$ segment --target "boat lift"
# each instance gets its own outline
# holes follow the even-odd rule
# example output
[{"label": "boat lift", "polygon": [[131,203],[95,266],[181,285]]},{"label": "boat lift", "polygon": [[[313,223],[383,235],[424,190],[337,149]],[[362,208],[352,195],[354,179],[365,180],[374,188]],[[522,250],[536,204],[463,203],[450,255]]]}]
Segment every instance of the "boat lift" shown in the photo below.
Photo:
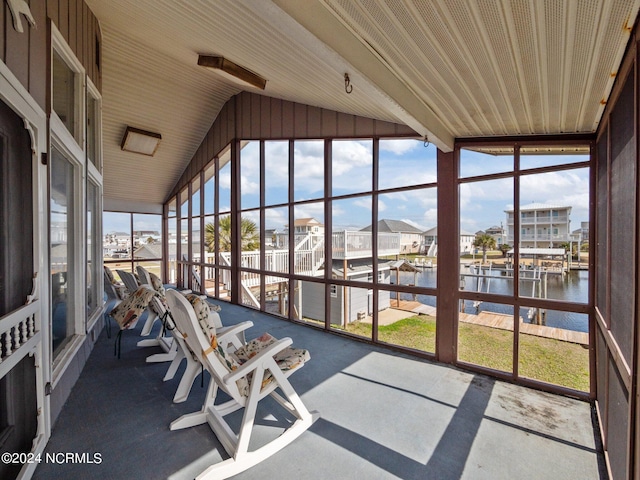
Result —
[{"label": "boat lift", "polygon": [[[460,288],[464,290],[466,282],[466,278],[476,278],[476,287],[475,291],[479,293],[490,293],[491,283],[492,278],[495,280],[502,278],[514,278],[513,269],[498,270],[493,268],[493,264],[491,261],[488,267],[478,264],[472,264],[468,265],[470,273],[461,273]],[[519,272],[519,281],[524,282],[531,282],[531,298],[547,298],[548,272],[545,267],[536,266],[528,269],[525,265],[521,265]],[[543,324],[545,315],[547,310],[533,307],[528,310],[527,316],[529,320],[536,319],[535,324]],[[474,301],[473,306],[478,312],[483,301]],[[496,271],[504,271],[505,275],[499,277],[492,275]],[[464,311],[464,301],[461,302],[461,311]]]}]

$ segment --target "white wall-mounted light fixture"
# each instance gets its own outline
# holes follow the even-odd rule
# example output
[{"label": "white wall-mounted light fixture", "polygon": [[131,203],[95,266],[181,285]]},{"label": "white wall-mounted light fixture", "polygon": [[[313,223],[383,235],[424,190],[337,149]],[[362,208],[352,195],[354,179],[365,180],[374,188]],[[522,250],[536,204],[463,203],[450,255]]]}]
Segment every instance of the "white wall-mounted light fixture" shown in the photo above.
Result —
[{"label": "white wall-mounted light fixture", "polygon": [[224,73],[260,89],[264,90],[267,82],[264,78],[229,60],[221,56],[207,55],[199,55],[198,61],[198,65],[213,69]]},{"label": "white wall-mounted light fixture", "polygon": [[125,133],[122,140],[121,147],[123,151],[138,153],[150,156],[154,155],[162,138],[160,134],[139,129],[133,127],[127,126]]}]

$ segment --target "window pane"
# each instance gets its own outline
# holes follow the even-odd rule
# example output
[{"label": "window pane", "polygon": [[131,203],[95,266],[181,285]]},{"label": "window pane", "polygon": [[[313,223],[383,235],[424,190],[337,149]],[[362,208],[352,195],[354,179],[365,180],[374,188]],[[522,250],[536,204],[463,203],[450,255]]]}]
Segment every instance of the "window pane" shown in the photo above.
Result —
[{"label": "window pane", "polygon": [[489,147],[480,151],[480,149],[471,150],[465,149],[460,149],[460,178],[468,177],[513,171],[514,167],[513,147],[497,148],[493,148]]},{"label": "window pane", "polygon": [[188,220],[184,219],[180,221],[180,251],[181,261],[190,261],[189,254],[188,246],[189,242],[189,237]]},{"label": "window pane", "polygon": [[162,258],[162,238],[161,234],[162,228],[162,216],[153,214],[133,214],[133,225],[134,259],[157,259]]},{"label": "window pane", "polygon": [[219,199],[219,213],[231,212],[231,163],[225,156],[226,162],[224,163],[224,158],[220,158],[219,187],[218,197]]},{"label": "window pane", "polygon": [[219,261],[221,265],[232,265],[232,259],[231,255],[232,247],[232,234],[231,215],[225,215],[220,217],[219,218],[217,237],[217,242],[219,254]]},{"label": "window pane", "polygon": [[202,217],[192,217],[191,230],[192,257],[194,262],[202,262],[201,243],[201,233],[202,225],[201,227]]},{"label": "window pane", "polygon": [[74,222],[74,205],[75,201],[73,184],[74,170],[73,166],[55,147],[52,152],[51,169],[51,196],[50,200],[51,218],[51,230],[50,235],[51,241],[52,337],[54,358],[75,332],[74,323],[74,294],[76,290],[76,280],[73,276],[74,268],[74,252],[76,248],[74,244],[75,233]]},{"label": "window pane", "polygon": [[431,145],[425,148],[424,142],[412,139],[389,139],[379,141],[379,169],[378,188],[383,189],[410,186],[426,183],[435,183],[437,178],[437,166],[436,162],[437,150],[435,146]]},{"label": "window pane", "polygon": [[103,247],[105,254],[105,261],[113,259],[131,259],[131,216],[129,213],[109,212],[103,212],[103,225],[104,243]]},{"label": "window pane", "polygon": [[168,252],[169,258],[164,260],[167,262],[167,267],[169,278],[165,279],[165,282],[175,285],[177,281],[177,222],[175,217],[168,219],[167,223],[168,227],[168,233],[169,237],[167,242],[168,244]]},{"label": "window pane", "polygon": [[265,270],[280,273],[289,273],[289,267],[288,233],[285,229],[288,222],[288,207],[280,207],[278,208],[269,208],[265,209],[265,230],[264,234],[265,254]]},{"label": "window pane", "polygon": [[372,290],[363,288],[348,286],[337,285],[330,296],[331,308],[331,328],[345,331],[360,336],[368,338],[372,338],[372,324],[370,319],[373,311],[373,299]]},{"label": "window pane", "polygon": [[513,295],[513,275],[507,254],[509,247],[502,242],[501,227],[505,219],[509,228],[513,229],[513,214],[505,213],[509,208],[513,209],[513,178],[492,180],[460,184],[459,194],[460,212],[460,231],[459,244],[461,263],[460,269],[462,290],[507,295]]},{"label": "window pane", "polygon": [[87,236],[86,240],[87,268],[87,319],[101,306],[101,296],[98,291],[99,277],[101,273],[98,269],[99,265],[100,245],[98,234],[100,215],[98,210],[99,200],[99,187],[91,180],[87,180]]},{"label": "window pane", "polygon": [[269,141],[265,143],[265,205],[283,204],[288,202],[289,168],[289,143],[282,141]]},{"label": "window pane", "polygon": [[528,147],[524,146],[520,150],[520,170],[526,169],[567,164],[589,161],[589,146],[532,146]]},{"label": "window pane", "polygon": [[582,391],[588,392],[590,388],[589,375],[589,359],[588,316],[584,314],[526,307],[521,307],[520,312],[519,367],[519,376],[533,379]]},{"label": "window pane", "polygon": [[302,281],[291,280],[294,287],[291,296],[293,303],[294,301],[293,314],[294,318],[305,322],[323,326],[325,325],[325,284],[316,282]]},{"label": "window pane", "polygon": [[[213,267],[204,267],[205,276],[204,277],[205,289],[205,293],[210,296],[216,296],[216,281],[217,269]],[[224,289],[221,287],[220,291],[220,295],[225,295]]]},{"label": "window pane", "polygon": [[465,362],[512,373],[513,367],[513,305],[481,303],[478,307],[474,307],[474,302],[465,301],[463,311],[459,313],[458,338],[458,360]]},{"label": "window pane", "polygon": [[224,268],[218,268],[218,275],[219,289],[220,293],[218,299],[225,301],[231,301],[232,290],[231,277],[231,270]]},{"label": "window pane", "polygon": [[296,274],[309,276],[322,276],[324,272],[325,249],[324,206],[322,202],[294,206],[294,246],[293,251],[295,256],[294,261],[294,270]]},{"label": "window pane", "polygon": [[296,141],[294,145],[294,200],[296,201],[320,198],[324,197],[324,141],[318,140],[313,141]]},{"label": "window pane", "polygon": [[[241,304],[247,307],[258,309],[260,309],[261,303],[261,298],[260,287],[262,279],[260,273],[247,271],[241,269],[239,272],[242,285],[241,294]],[[246,260],[259,260],[259,255],[254,257],[252,256],[247,258],[243,256],[243,262]]]},{"label": "window pane", "polygon": [[169,202],[168,205],[168,215],[169,217],[176,216],[177,212],[176,207],[177,198],[176,197],[172,197]]},{"label": "window pane", "polygon": [[200,216],[200,179],[197,175],[196,179],[191,182],[191,187],[192,195],[191,200],[192,216]]},{"label": "window pane", "polygon": [[332,143],[332,196],[364,192],[368,192],[372,190],[372,167],[373,163],[372,152],[372,140],[334,140]]},{"label": "window pane", "polygon": [[[260,222],[259,211],[252,211],[248,212],[243,212],[241,216],[241,225],[240,223],[241,238],[242,266],[245,267],[259,269],[260,245]],[[247,263],[245,265],[245,259]]]},{"label": "window pane", "polygon": [[215,210],[215,161],[205,170],[204,181],[205,179],[204,190],[204,214],[206,215],[213,214]]},{"label": "window pane", "polygon": [[520,219],[521,223],[520,246],[520,264],[522,268],[520,288],[520,295],[576,302],[587,303],[589,283],[588,259],[589,203],[589,168],[585,168],[530,175],[522,175],[520,185]]},{"label": "window pane", "polygon": [[401,293],[399,304],[397,299],[398,295],[394,292],[380,289],[378,302],[379,306],[378,321],[378,337],[379,341],[427,352],[435,353],[436,321],[436,296],[420,295]]},{"label": "window pane", "polygon": [[77,101],[76,96],[75,73],[66,63],[58,53],[54,49],[53,54],[53,108],[56,113],[67,129],[75,139],[79,142],[79,137],[76,126],[76,109]]},{"label": "window pane", "polygon": [[[332,205],[332,221],[333,225],[332,244],[333,267],[334,275],[346,280],[368,282],[373,282],[373,249],[371,233],[372,196],[366,196],[341,200],[333,200]],[[379,268],[386,267],[388,262],[382,262]]]},{"label": "window pane", "polygon": [[245,144],[240,153],[241,196],[241,208],[245,209],[260,207],[260,142],[256,141],[252,141]]},{"label": "window pane", "polygon": [[[288,318],[289,306],[289,302],[291,299],[289,284],[289,280],[287,278],[267,275],[264,279],[266,293],[266,297],[263,303],[265,307],[265,311],[283,317]],[[292,281],[295,285],[296,281]]]},{"label": "window pane", "polygon": [[99,100],[88,93],[87,98],[87,156],[94,165],[99,171],[101,168],[99,154],[99,144],[100,134],[99,123],[100,105]]},{"label": "window pane", "polygon": [[217,236],[215,233],[215,216],[211,215],[204,218],[204,240],[205,244],[204,252],[205,256],[204,263],[212,264],[216,263],[215,253]]},{"label": "window pane", "polygon": [[424,232],[436,225],[438,216],[436,187],[381,194],[378,197],[378,255],[389,260],[398,260],[400,255],[407,262],[412,262],[419,256],[421,261],[427,261],[420,255],[432,253],[435,257],[436,252],[424,247]]},{"label": "window pane", "polygon": [[181,218],[188,218],[189,214],[189,207],[188,188],[186,187],[180,192],[179,196],[180,208],[180,214]]}]

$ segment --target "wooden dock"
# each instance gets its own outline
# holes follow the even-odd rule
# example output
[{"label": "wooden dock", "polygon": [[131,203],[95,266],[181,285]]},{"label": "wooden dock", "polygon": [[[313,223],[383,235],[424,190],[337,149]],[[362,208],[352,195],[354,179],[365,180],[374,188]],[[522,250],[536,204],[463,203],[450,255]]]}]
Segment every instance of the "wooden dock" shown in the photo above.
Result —
[{"label": "wooden dock", "polygon": [[[589,344],[588,332],[579,332],[553,327],[531,324],[523,322],[522,317],[519,317],[519,329],[520,333],[585,345]],[[502,314],[484,311],[477,314],[459,313],[460,321],[493,328],[514,331],[513,316],[508,314]]]},{"label": "wooden dock", "polygon": [[[520,333],[584,345],[589,345],[589,340],[588,333],[572,331],[554,327],[525,323],[521,317],[519,317],[519,329]],[[477,314],[459,313],[459,319],[463,322],[493,328],[512,331],[514,330],[514,324],[512,315],[484,311]],[[436,308],[413,301],[398,301],[392,298],[391,303],[391,307],[420,314],[425,314],[437,317]]]}]

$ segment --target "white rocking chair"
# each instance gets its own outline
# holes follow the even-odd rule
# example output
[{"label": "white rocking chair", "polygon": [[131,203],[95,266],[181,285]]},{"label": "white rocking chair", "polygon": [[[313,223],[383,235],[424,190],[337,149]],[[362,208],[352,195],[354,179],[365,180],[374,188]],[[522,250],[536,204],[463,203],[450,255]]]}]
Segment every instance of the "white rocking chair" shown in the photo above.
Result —
[{"label": "white rocking chair", "polygon": [[[156,277],[156,282],[152,281],[151,273],[147,271],[144,267],[137,265],[138,278],[141,285],[147,285],[158,292],[158,296],[151,299],[149,306],[149,315],[155,314],[155,317],[151,324],[151,328],[156,318],[160,319],[165,322],[155,338],[140,340],[137,344],[138,347],[148,347],[159,346],[164,352],[151,355],[146,358],[146,362],[151,363],[157,363],[173,361],[176,356],[179,347],[166,327],[167,308],[164,299],[165,295],[165,291],[159,278]],[[127,274],[130,282],[136,279],[133,275]],[[143,328],[143,333],[147,325],[147,323]]]},{"label": "white rocking chair", "polygon": [[[184,334],[184,339],[190,349],[212,376],[201,411],[185,415],[171,423],[171,430],[186,428],[207,422],[231,458],[211,466],[199,475],[198,479],[223,479],[237,474],[257,464],[282,449],[309,428],[318,417],[317,412],[309,413],[287,378],[300,368],[309,357],[306,351],[291,348],[291,338],[277,340],[266,334],[250,342],[233,353],[227,353],[218,340],[215,331],[204,332],[193,307],[185,297],[177,292],[168,291],[167,300],[178,329]],[[258,402],[269,395],[281,406],[296,419],[280,436],[253,451],[249,451],[249,442],[254,426]],[[238,435],[234,432],[223,417],[243,408],[244,412]],[[232,399],[221,404],[215,404],[219,389],[228,394]],[[279,388],[283,396],[275,391]]]},{"label": "white rocking chair", "polygon": [[[203,367],[200,361],[191,351],[187,345],[182,333],[176,325],[171,312],[166,318],[167,327],[171,332],[174,337],[174,341],[178,347],[176,355],[172,361],[162,381],[167,381],[173,379],[183,359],[186,361],[186,366],[174,396],[173,403],[180,403],[186,401],[196,378],[201,372]],[[251,321],[246,321],[239,324],[227,327],[222,327],[217,330],[219,332],[218,341],[228,349],[234,351],[241,347],[245,344],[244,335],[244,331],[254,325]],[[211,322],[218,326],[222,326],[218,313],[210,310],[209,314]],[[180,292],[185,296],[184,292]]]},{"label": "white rocking chair", "polygon": [[[135,277],[131,272],[121,270],[117,270],[117,272],[129,292],[133,292],[140,286],[137,279]],[[155,322],[159,317],[154,311],[149,308],[147,310],[148,314],[147,318],[143,327],[140,334],[142,336],[148,336],[150,333]]]}]

